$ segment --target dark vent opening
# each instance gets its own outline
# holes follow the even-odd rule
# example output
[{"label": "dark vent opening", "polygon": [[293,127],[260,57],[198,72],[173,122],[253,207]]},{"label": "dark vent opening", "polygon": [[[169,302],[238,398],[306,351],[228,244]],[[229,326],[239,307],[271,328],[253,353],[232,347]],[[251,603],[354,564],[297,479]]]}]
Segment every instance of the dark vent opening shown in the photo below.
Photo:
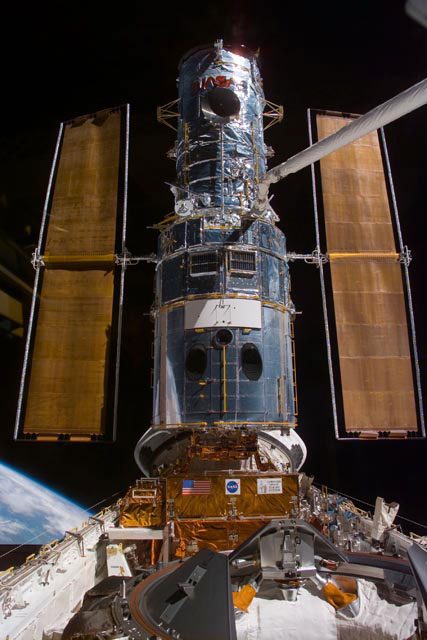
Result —
[{"label": "dark vent opening", "polygon": [[218,254],[215,252],[204,252],[202,253],[197,253],[191,254],[190,259],[190,271],[191,275],[197,275],[216,274],[218,267]]},{"label": "dark vent opening", "polygon": [[256,253],[253,251],[233,251],[235,250],[229,252],[228,257],[228,264],[230,273],[234,274],[251,275],[256,272]]},{"label": "dark vent opening", "polygon": [[243,346],[242,351],[242,368],[244,373],[248,379],[253,380],[258,380],[262,373],[263,367],[262,363],[262,359],[257,347],[253,343],[248,343]]},{"label": "dark vent opening", "polygon": [[207,355],[205,347],[202,345],[194,345],[189,351],[186,358],[186,369],[188,377],[195,380],[201,378],[205,371],[207,366]]},{"label": "dark vent opening", "polygon": [[240,101],[237,95],[232,90],[227,88],[215,87],[207,95],[208,103],[214,114],[224,118],[235,116],[240,112]]},{"label": "dark vent opening", "polygon": [[220,346],[226,346],[232,342],[233,336],[232,332],[228,329],[220,329],[215,335],[215,342]]}]

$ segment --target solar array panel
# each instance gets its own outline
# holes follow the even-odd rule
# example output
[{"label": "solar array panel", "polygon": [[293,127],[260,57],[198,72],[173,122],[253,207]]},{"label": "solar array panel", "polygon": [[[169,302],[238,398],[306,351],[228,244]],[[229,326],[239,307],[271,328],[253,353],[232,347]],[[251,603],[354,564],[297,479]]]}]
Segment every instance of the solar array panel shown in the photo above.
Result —
[{"label": "solar array panel", "polygon": [[[339,371],[334,377],[341,380],[341,391],[346,433],[363,437],[391,436],[403,438],[418,430],[412,359],[400,255],[397,251],[378,134],[373,132],[320,160],[321,187],[324,223],[332,296],[329,315],[335,325],[336,343],[331,345],[339,363]],[[316,117],[317,133],[319,140],[335,132],[352,120],[348,117],[318,113]]]},{"label": "solar array panel", "polygon": [[61,128],[62,134],[54,172],[53,190],[49,199],[49,212],[42,225],[39,247],[41,255],[37,265],[40,270],[34,297],[34,309],[27,336],[27,358],[24,366],[15,437],[42,440],[94,440],[113,435],[115,416],[114,369],[118,362],[120,339],[121,294],[115,295],[115,282],[124,282],[116,272],[115,255],[121,252],[122,230],[125,214],[123,182],[125,178],[123,166],[127,147],[126,136],[128,111],[124,108],[105,110],[67,123]]}]

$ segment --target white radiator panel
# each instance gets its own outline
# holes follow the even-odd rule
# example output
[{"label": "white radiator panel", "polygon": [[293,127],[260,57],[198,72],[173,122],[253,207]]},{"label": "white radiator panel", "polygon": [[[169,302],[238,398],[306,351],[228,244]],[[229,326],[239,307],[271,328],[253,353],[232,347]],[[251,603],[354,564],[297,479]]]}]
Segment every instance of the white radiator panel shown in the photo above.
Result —
[{"label": "white radiator panel", "polygon": [[229,327],[256,328],[261,328],[262,324],[261,302],[257,300],[251,300],[232,298],[223,298],[221,299],[200,299],[187,302],[185,306],[185,329],[208,328],[224,326]]}]

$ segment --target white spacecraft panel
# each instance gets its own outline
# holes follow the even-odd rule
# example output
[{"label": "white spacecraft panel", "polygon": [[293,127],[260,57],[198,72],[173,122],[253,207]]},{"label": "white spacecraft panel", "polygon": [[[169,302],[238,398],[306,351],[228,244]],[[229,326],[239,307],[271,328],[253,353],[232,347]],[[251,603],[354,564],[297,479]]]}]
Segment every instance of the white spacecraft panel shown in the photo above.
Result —
[{"label": "white spacecraft panel", "polygon": [[233,298],[223,298],[219,299],[199,299],[186,302],[185,309],[185,329],[209,328],[218,327],[238,327],[256,329],[261,329],[261,302],[257,300],[253,300]]},{"label": "white spacecraft panel", "polygon": [[[381,597],[375,583],[360,578],[357,583],[358,595],[358,613],[352,615],[346,607],[335,612],[334,608],[310,586],[300,588],[297,601],[292,602],[284,601],[282,594],[277,586],[264,589],[265,597],[255,597],[248,609],[236,622],[237,640],[274,640],[283,637],[283,629],[287,630],[286,636],[287,640],[316,640],[320,637],[324,640],[336,640],[340,638],[356,638],[360,640],[372,640],[375,628],[375,637],[380,638],[392,637],[396,640],[404,640],[413,636],[415,632],[416,603],[412,602],[398,606]],[[323,630],[319,637],[319,629]]]}]

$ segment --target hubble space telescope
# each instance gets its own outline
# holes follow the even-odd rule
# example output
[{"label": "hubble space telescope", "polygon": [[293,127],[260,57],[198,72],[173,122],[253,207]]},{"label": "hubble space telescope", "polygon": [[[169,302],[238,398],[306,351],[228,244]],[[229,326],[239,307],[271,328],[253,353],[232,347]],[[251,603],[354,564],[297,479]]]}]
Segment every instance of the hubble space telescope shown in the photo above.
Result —
[{"label": "hubble space telescope", "polygon": [[[264,130],[283,119],[283,108],[265,99],[256,55],[243,47],[228,47],[219,39],[213,46],[196,48],[179,62],[178,98],[158,109],[158,119],[176,132],[176,140],[168,155],[175,160],[174,212],[158,223],[159,239],[155,255],[131,256],[126,247],[129,106],[106,110],[64,123],[59,132],[37,250],[32,257],[36,275],[14,437],[38,443],[49,441],[84,442],[115,440],[125,271],[141,261],[155,264],[155,296],[151,311],[154,326],[152,423],[136,444],[135,460],[143,476],[123,499],[92,519],[67,548],[96,549],[96,558],[82,552],[69,566],[69,594],[61,582],[63,621],[58,637],[46,606],[38,603],[33,618],[48,638],[180,638],[185,639],[274,638],[274,624],[292,624],[290,612],[301,606],[315,625],[322,619],[318,597],[307,590],[309,584],[325,597],[331,611],[347,607],[346,622],[350,628],[359,614],[364,589],[380,609],[382,599],[365,585],[373,576],[395,594],[386,602],[397,609],[398,595],[408,621],[421,604],[425,578],[416,568],[424,552],[419,545],[403,559],[378,559],[372,551],[398,548],[404,555],[412,542],[392,535],[393,508],[380,502],[373,519],[340,496],[316,489],[300,472],[307,450],[296,429],[298,417],[290,265],[300,259],[318,268],[323,303],[335,436],[340,439],[416,438],[425,436],[420,381],[408,271],[410,254],[402,239],[382,126],[427,102],[426,80],[363,116],[309,110],[310,147],[268,172],[267,161],[274,152],[264,141]],[[311,164],[313,181],[316,247],[303,255],[289,250],[268,195],[269,185]],[[262,623],[256,635],[244,624],[253,600]],[[332,638],[339,625],[333,612],[322,637]],[[12,639],[29,640],[20,617]],[[261,598],[267,584],[274,584],[282,594]],[[368,616],[363,625],[371,632],[376,623]],[[311,638],[308,619],[302,638]]]}]

